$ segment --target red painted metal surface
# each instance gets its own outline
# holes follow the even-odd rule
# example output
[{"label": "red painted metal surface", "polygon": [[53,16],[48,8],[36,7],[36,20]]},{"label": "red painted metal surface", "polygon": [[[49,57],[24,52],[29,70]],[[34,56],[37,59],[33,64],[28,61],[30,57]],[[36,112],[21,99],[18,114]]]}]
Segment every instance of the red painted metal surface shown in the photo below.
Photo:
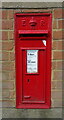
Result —
[{"label": "red painted metal surface", "polygon": [[[50,13],[18,13],[16,14],[15,15],[15,46],[16,64],[16,108],[39,108],[41,109],[50,108],[51,104],[51,50],[52,32],[52,18]],[[27,50],[38,50],[38,62],[37,66],[38,68],[38,72],[36,73],[28,73],[27,70]],[[44,41],[45,39],[46,43],[45,45]]]},{"label": "red painted metal surface", "polygon": [[19,34],[48,34],[48,31],[46,30],[19,30]]}]

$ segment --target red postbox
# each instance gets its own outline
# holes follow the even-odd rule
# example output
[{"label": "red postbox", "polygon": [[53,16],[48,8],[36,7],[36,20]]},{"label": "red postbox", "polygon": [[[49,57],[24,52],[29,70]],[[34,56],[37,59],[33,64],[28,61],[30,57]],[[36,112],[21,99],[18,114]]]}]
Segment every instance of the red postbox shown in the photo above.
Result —
[{"label": "red postbox", "polygon": [[51,52],[52,30],[52,18],[50,13],[16,13],[15,16],[15,45],[16,63],[16,108],[50,108],[51,104],[51,68]]}]

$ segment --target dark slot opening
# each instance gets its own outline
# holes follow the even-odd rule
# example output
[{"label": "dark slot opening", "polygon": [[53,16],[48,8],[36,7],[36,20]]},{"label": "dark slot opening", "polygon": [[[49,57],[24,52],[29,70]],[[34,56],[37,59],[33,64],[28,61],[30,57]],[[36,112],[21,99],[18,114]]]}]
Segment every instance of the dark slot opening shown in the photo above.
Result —
[{"label": "dark slot opening", "polygon": [[20,34],[19,37],[42,37],[47,36],[47,34]]}]

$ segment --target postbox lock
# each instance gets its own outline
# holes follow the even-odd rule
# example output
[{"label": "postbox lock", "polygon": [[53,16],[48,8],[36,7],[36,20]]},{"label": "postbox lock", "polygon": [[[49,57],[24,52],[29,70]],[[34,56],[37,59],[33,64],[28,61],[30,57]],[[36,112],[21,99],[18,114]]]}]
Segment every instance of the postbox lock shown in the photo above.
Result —
[{"label": "postbox lock", "polygon": [[35,26],[37,24],[36,19],[35,21],[33,16],[32,18],[29,22],[29,23],[31,26]]},{"label": "postbox lock", "polygon": [[29,82],[30,82],[30,79],[26,80]]}]

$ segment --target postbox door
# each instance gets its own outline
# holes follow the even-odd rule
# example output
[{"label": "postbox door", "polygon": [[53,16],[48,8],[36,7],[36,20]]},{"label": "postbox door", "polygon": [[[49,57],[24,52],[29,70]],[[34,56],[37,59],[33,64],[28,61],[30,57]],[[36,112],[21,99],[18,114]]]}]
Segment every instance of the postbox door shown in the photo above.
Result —
[{"label": "postbox door", "polygon": [[45,70],[46,66],[46,50],[42,48],[43,49],[38,49],[34,48],[36,49],[32,49],[26,50],[28,49],[22,49],[22,57],[23,55],[22,60],[23,72],[23,76],[22,87],[23,85],[22,90],[22,102],[25,103],[45,103],[45,74],[46,68]]},{"label": "postbox door", "polygon": [[50,108],[51,104],[51,52],[52,34],[52,17],[51,13],[16,13],[15,16],[15,46],[16,64],[16,108]]}]

